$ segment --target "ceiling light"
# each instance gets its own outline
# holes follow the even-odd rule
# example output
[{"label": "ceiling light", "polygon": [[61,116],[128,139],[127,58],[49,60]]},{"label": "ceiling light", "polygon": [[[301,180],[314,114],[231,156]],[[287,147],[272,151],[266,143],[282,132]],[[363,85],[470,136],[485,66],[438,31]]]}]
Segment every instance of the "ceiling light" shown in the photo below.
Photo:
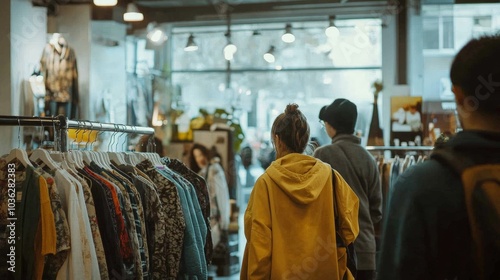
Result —
[{"label": "ceiling light", "polygon": [[295,41],[295,36],[292,34],[291,29],[292,28],[291,24],[286,24],[285,31],[285,32],[282,36],[282,40],[287,43],[291,43]]},{"label": "ceiling light", "polygon": [[138,10],[138,8],[135,3],[130,3],[127,5],[127,9],[123,16],[124,21],[131,22],[133,22],[142,21],[144,18],[143,14]]},{"label": "ceiling light", "polygon": [[155,29],[150,33],[148,34],[148,38],[153,42],[157,43],[163,40],[163,39],[165,35],[163,31],[159,29]]},{"label": "ceiling light", "polygon": [[117,0],[93,0],[93,3],[97,6],[113,6],[117,5]]},{"label": "ceiling light", "polygon": [[274,46],[271,46],[269,50],[263,55],[263,58],[269,63],[273,63],[275,62],[275,58],[274,54],[275,48]]},{"label": "ceiling light", "polygon": [[233,54],[237,52],[237,48],[233,43],[229,42],[224,48],[224,52],[227,53],[225,52],[229,53],[233,53]]},{"label": "ceiling light", "polygon": [[156,22],[152,22],[148,24],[147,29],[148,33],[147,34],[147,38],[153,43],[157,45],[159,45],[166,41],[168,37],[162,28],[159,27]]},{"label": "ceiling light", "polygon": [[224,56],[226,60],[232,60],[234,56],[234,55],[237,51],[237,47],[231,42],[229,41],[227,45],[224,48],[223,53],[224,51]]},{"label": "ceiling light", "polygon": [[336,39],[340,36],[340,32],[334,23],[335,17],[336,16],[330,16],[329,19],[329,28],[328,26],[325,30],[325,33],[328,38]]},{"label": "ceiling light", "polygon": [[194,38],[193,34],[190,34],[190,37],[189,35],[187,43],[186,45],[184,49],[184,50],[189,52],[198,50],[198,47],[194,40]]}]

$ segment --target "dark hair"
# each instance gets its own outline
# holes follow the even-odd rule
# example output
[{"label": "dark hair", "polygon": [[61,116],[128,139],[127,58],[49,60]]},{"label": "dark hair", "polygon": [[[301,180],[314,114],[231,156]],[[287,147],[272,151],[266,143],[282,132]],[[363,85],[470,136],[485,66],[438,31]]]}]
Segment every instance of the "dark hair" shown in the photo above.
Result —
[{"label": "dark hair", "polygon": [[472,96],[478,111],[489,114],[497,112],[500,108],[500,64],[498,63],[500,55],[500,34],[495,35],[486,36],[471,40],[461,49],[454,59],[450,72],[450,76],[452,84],[461,88],[467,97]]},{"label": "dark hair", "polygon": [[208,148],[203,145],[198,143],[194,143],[190,151],[189,160],[190,169],[197,173],[201,170],[196,161],[193,153],[195,149],[196,149],[200,150],[203,155],[208,159],[206,160],[210,160],[210,153],[208,149]]},{"label": "dark hair", "polygon": [[279,115],[275,120],[272,126],[271,131],[272,135],[278,135],[281,141],[285,144],[289,151],[299,153],[303,153],[306,147],[309,140],[310,133],[310,129],[305,116],[301,112],[298,108],[298,104],[288,104],[286,107],[285,112]]}]

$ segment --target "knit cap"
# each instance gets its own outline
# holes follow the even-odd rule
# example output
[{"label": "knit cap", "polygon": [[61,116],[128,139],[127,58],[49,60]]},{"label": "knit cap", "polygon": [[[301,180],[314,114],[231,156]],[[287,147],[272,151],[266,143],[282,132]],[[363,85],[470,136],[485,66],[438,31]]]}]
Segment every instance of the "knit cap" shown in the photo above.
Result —
[{"label": "knit cap", "polygon": [[335,128],[338,134],[353,134],[357,118],[357,106],[353,103],[346,99],[341,98],[334,100],[332,104],[323,107],[320,111],[319,115],[319,119],[328,123],[334,128]]}]

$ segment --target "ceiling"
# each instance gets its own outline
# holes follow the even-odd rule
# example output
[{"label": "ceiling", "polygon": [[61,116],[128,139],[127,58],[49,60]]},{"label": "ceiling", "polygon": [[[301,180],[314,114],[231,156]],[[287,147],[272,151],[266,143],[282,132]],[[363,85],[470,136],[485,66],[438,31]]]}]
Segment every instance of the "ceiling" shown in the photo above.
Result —
[{"label": "ceiling", "polygon": [[[254,23],[281,22],[291,19],[295,21],[304,21],[324,19],[331,15],[335,15],[339,19],[380,17],[387,14],[397,13],[397,8],[394,4],[400,2],[393,0],[224,0],[133,0],[137,5],[145,17],[145,21],[132,24],[133,29],[142,28],[149,22],[153,21],[167,23],[173,23],[178,26],[222,24],[227,21],[229,14],[232,23]],[[118,0],[119,4],[111,9],[93,6],[93,20],[112,20],[123,22],[122,16],[127,3],[132,0]],[[93,0],[31,0],[34,5],[48,6],[50,12],[52,6],[71,4],[91,4]],[[499,0],[419,0],[426,4],[435,4],[459,2],[486,2]]]},{"label": "ceiling", "polygon": [[224,2],[232,6],[244,4],[272,3],[295,2],[299,2],[296,0],[228,0],[224,1],[210,0],[138,0],[134,1],[140,6],[151,7],[167,8],[178,7],[201,6],[209,6],[220,5]]},{"label": "ceiling", "polygon": [[133,1],[144,15],[145,21],[129,24],[131,30],[143,29],[149,22],[170,23],[179,26],[220,25],[227,23],[229,14],[231,23],[235,24],[258,23],[281,22],[291,20],[298,21],[327,20],[329,15],[335,15],[339,18],[371,18],[379,16],[383,11],[387,10],[387,0],[227,0],[223,1],[219,0],[118,0],[118,5],[111,8],[98,7],[92,4],[93,0],[31,0],[34,5],[48,7],[48,14],[58,15],[57,7],[61,5],[88,4],[92,5],[92,20],[112,20],[123,23],[123,14],[129,1]]}]

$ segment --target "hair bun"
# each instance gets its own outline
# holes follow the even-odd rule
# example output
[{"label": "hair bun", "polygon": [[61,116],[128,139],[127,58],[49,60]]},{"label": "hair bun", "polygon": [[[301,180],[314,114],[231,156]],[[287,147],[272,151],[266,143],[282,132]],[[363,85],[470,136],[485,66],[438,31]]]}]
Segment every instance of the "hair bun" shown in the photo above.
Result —
[{"label": "hair bun", "polygon": [[296,104],[294,103],[286,105],[285,114],[295,115],[300,113],[300,111],[298,109],[299,106]]}]

